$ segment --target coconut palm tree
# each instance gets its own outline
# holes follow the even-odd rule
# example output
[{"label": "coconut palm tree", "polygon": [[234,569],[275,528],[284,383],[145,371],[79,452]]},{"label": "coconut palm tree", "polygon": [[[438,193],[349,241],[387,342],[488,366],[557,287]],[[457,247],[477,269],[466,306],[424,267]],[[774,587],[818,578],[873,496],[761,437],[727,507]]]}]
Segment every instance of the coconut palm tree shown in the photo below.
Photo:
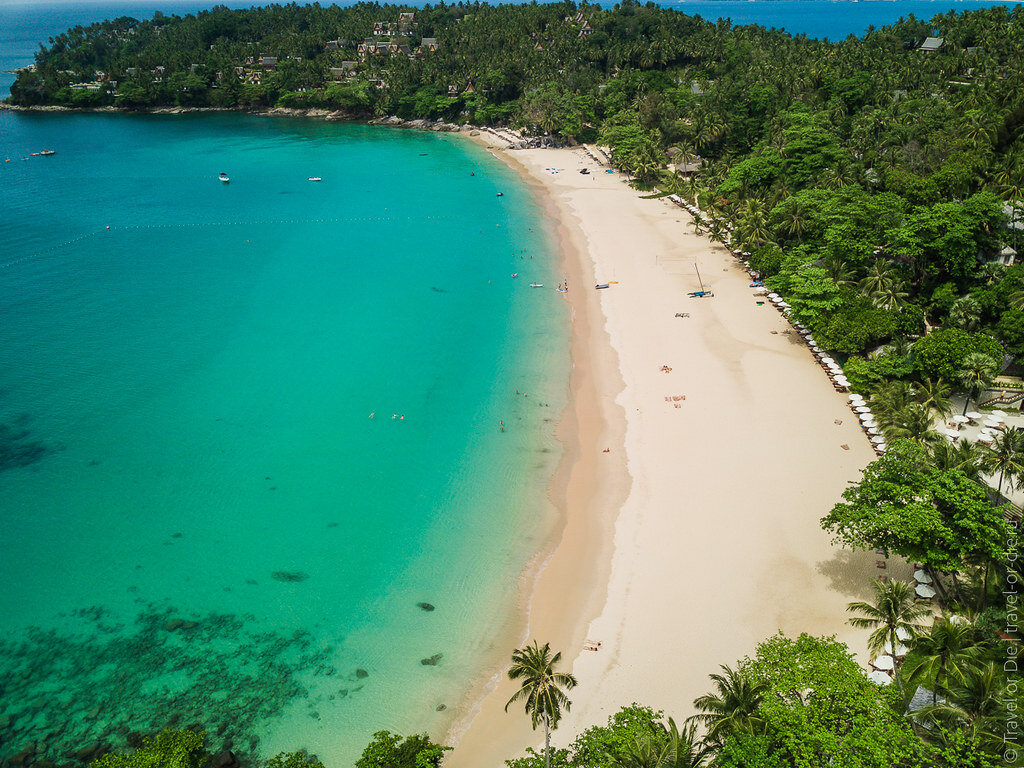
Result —
[{"label": "coconut palm tree", "polygon": [[617,755],[608,754],[609,759],[616,768],[698,768],[704,764],[707,752],[698,745],[694,723],[688,723],[680,732],[673,719],[669,717],[669,726],[667,730],[659,725],[659,730],[653,733],[638,734],[632,741],[626,744],[622,752]]},{"label": "coconut palm tree", "polygon": [[909,295],[904,289],[906,285],[905,281],[896,278],[886,281],[878,288],[868,294],[873,304],[877,308],[892,311],[899,309],[904,306]]},{"label": "coconut palm tree", "polygon": [[[915,719],[940,725],[939,731],[966,729],[975,737],[982,748],[994,752],[1004,743],[1005,725],[1008,713],[1006,705],[1007,697],[1005,693],[1006,679],[995,662],[990,662],[980,667],[969,669],[965,672],[963,681],[947,692],[947,701],[926,707],[915,714]],[[919,729],[922,736],[928,739],[930,733],[936,733],[936,729],[926,728]]]},{"label": "coconut palm tree", "polygon": [[876,259],[871,266],[864,278],[860,281],[859,286],[863,293],[870,296],[882,290],[897,278],[895,270],[891,264],[883,259]]},{"label": "coconut palm tree", "polygon": [[694,700],[694,706],[700,712],[689,719],[703,724],[706,728],[705,742],[716,744],[721,742],[727,734],[735,732],[760,733],[765,725],[758,712],[762,697],[767,688],[765,684],[752,681],[744,672],[721,665],[722,674],[710,675],[718,693],[703,695]]},{"label": "coconut palm tree", "polygon": [[[846,610],[862,614],[848,620],[853,627],[874,629],[868,639],[868,650],[875,655],[883,653],[887,642],[891,650],[895,650],[900,641],[898,633],[906,633],[908,641],[919,633],[921,620],[930,614],[930,609],[915,603],[915,590],[908,584],[901,581],[884,582],[876,578],[872,584],[875,593],[874,602],[850,602]],[[906,697],[898,664],[894,670],[895,678],[901,694]]]},{"label": "coconut palm tree", "polygon": [[926,378],[915,387],[915,400],[919,403],[934,410],[942,418],[947,417],[952,411],[952,404],[950,398],[950,387],[940,377],[936,380]]},{"label": "coconut palm tree", "polygon": [[1024,289],[1020,289],[1010,294],[1008,300],[1009,306],[1015,309],[1024,310]]},{"label": "coconut palm tree", "polygon": [[916,390],[910,382],[895,380],[881,386],[870,399],[870,406],[880,427],[883,431],[894,423],[897,416],[914,401]]},{"label": "coconut palm tree", "polygon": [[884,419],[876,415],[879,426],[888,440],[892,441],[899,438],[907,439],[926,447],[940,439],[940,435],[932,427],[933,416],[931,409],[919,403],[910,403],[902,409],[891,414]]},{"label": "coconut palm tree", "polygon": [[1011,488],[1015,485],[1019,487],[1024,486],[1024,432],[1013,429],[1007,429],[999,432],[993,439],[991,445],[981,449],[981,467],[989,474],[999,474],[997,492],[1002,493],[1003,484],[1005,479],[1009,479]]},{"label": "coconut palm tree", "polygon": [[515,702],[524,702],[525,712],[530,716],[533,729],[543,722],[545,733],[545,754],[546,766],[550,767],[550,731],[556,728],[563,708],[569,710],[571,703],[565,692],[578,685],[573,674],[555,672],[554,668],[561,659],[561,652],[552,655],[548,642],[542,648],[535,640],[533,645],[517,649],[512,654],[512,666],[507,673],[510,680],[521,680],[521,688],[506,702],[505,711]]},{"label": "coconut palm tree", "polygon": [[963,413],[966,414],[967,408],[971,398],[977,399],[981,393],[992,381],[999,372],[999,361],[994,357],[978,352],[967,355],[964,359],[958,377],[961,384],[966,388],[968,396],[965,402]]},{"label": "coconut palm tree", "polygon": [[929,447],[930,464],[941,470],[957,470],[973,480],[980,481],[981,473],[981,450],[977,444],[964,440],[950,441],[938,441]]},{"label": "coconut palm tree", "polygon": [[927,633],[919,635],[911,641],[914,661],[907,663],[907,679],[911,684],[930,683],[932,687],[933,705],[937,703],[939,691],[947,692],[954,686],[965,682],[967,672],[978,663],[987,648],[978,640],[975,625],[962,617],[938,616]]}]

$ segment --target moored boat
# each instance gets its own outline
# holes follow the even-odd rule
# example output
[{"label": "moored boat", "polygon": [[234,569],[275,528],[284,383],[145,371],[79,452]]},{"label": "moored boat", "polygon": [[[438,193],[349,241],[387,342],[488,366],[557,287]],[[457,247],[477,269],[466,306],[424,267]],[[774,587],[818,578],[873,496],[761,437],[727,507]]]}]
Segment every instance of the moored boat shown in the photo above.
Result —
[{"label": "moored boat", "polygon": [[218,177],[221,182],[225,182],[226,183],[230,182],[230,178],[228,176],[225,172],[221,172]]}]

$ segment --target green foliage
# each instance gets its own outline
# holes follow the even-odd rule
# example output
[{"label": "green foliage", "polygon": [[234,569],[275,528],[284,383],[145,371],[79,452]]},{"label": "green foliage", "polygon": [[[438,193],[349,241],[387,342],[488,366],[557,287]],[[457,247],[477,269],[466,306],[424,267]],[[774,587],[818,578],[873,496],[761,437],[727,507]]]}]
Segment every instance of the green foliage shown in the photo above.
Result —
[{"label": "green foliage", "polygon": [[661,723],[664,713],[633,703],[610,716],[606,726],[593,726],[578,736],[570,747],[572,758],[569,765],[599,768],[613,768],[637,740],[652,736],[665,728]]},{"label": "green foliage", "polygon": [[736,733],[725,739],[718,764],[737,768],[839,765],[851,768],[888,768],[892,766],[926,766],[925,749],[906,720],[891,707],[883,692],[867,679],[845,646],[832,638],[816,638],[805,634],[794,640],[780,635],[759,644],[755,658],[741,662],[741,670],[766,687],[758,712],[765,724],[764,734]]},{"label": "green foliage", "polygon": [[[434,743],[425,735],[414,735],[403,738],[399,735],[384,730],[375,733],[371,742],[365,747],[361,756],[355,763],[355,768],[436,768],[440,763],[445,751],[452,748]],[[287,766],[284,768],[304,768],[300,766]]]},{"label": "green foliage", "polygon": [[166,729],[153,737],[147,737],[139,748],[128,754],[108,754],[91,762],[91,768],[198,768],[208,756],[203,747],[204,734],[186,730]]},{"label": "green foliage", "polygon": [[802,266],[792,276],[789,281],[789,292],[787,298],[792,306],[792,314],[795,319],[815,329],[822,325],[825,321],[840,305],[842,301],[839,288],[826,270],[818,267]]},{"label": "green foliage", "polygon": [[844,366],[844,372],[854,390],[864,394],[872,393],[878,390],[885,382],[909,376],[913,370],[913,364],[904,357],[892,354],[883,354],[876,357],[867,359],[855,356],[848,359]]},{"label": "green foliage", "polygon": [[317,759],[309,755],[304,750],[290,753],[280,753],[266,762],[266,768],[324,768],[323,764]]},{"label": "green foliage", "polygon": [[943,328],[930,333],[915,343],[915,368],[924,376],[936,379],[941,378],[947,381],[955,381],[963,367],[965,359],[975,353],[985,354],[998,360],[1002,357],[1001,345],[985,333],[972,333],[956,328]]},{"label": "green foliage", "polygon": [[1000,560],[1007,531],[1002,509],[990,503],[984,489],[961,472],[934,468],[922,447],[905,439],[889,444],[888,451],[865,469],[861,480],[843,492],[844,502],[837,504],[822,520],[823,527],[834,536],[835,542],[857,549],[881,549],[951,572],[959,571],[968,563]]}]

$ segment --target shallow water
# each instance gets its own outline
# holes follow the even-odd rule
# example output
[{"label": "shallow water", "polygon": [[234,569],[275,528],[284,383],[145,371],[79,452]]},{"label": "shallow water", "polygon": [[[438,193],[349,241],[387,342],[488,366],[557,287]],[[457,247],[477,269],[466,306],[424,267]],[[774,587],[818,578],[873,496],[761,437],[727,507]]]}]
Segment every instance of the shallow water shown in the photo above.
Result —
[{"label": "shallow water", "polygon": [[[1,115],[0,125],[12,162],[0,166],[0,239],[0,438],[1,560],[0,627],[9,638],[0,668],[22,670],[0,687],[0,711],[20,714],[0,736],[3,745],[44,737],[64,715],[63,699],[82,700],[69,727],[53,740],[60,748],[170,717],[221,723],[238,746],[258,734],[264,754],[306,746],[345,765],[379,728],[442,734],[454,706],[494,652],[510,614],[518,573],[547,535],[553,518],[543,490],[560,454],[552,435],[567,383],[566,312],[555,291],[528,288],[533,279],[551,286],[559,281],[535,208],[521,182],[482,150],[459,137],[309,121],[232,116]],[[100,684],[85,657],[115,665]],[[54,157],[19,158],[44,147],[58,150]]]}]

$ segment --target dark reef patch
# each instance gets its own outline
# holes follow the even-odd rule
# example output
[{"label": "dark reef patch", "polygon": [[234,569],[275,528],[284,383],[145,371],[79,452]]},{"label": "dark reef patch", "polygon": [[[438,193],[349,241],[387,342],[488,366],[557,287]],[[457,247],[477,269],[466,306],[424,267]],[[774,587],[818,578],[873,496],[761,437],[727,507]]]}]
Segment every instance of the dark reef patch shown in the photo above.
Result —
[{"label": "dark reef patch", "polygon": [[51,446],[36,438],[31,428],[32,417],[27,414],[22,414],[4,422],[0,422],[0,472],[13,469],[26,467],[41,461],[48,456],[59,451],[61,447]]},{"label": "dark reef patch", "polygon": [[65,617],[62,630],[33,627],[0,639],[0,761],[30,750],[32,766],[60,765],[66,768],[80,768],[106,750],[122,751],[137,745],[146,734],[181,724],[207,732],[210,746],[234,751],[242,762],[249,765],[267,723],[296,699],[316,700],[309,689],[335,653],[335,646],[317,642],[306,630],[283,634],[255,624],[255,616],[217,613],[196,614],[165,604],[147,604],[137,616],[121,618],[101,606],[82,608]]},{"label": "dark reef patch", "polygon": [[301,582],[306,580],[309,578],[309,574],[301,571],[290,572],[286,571],[277,571],[272,573],[272,578],[278,581],[285,582]]}]

